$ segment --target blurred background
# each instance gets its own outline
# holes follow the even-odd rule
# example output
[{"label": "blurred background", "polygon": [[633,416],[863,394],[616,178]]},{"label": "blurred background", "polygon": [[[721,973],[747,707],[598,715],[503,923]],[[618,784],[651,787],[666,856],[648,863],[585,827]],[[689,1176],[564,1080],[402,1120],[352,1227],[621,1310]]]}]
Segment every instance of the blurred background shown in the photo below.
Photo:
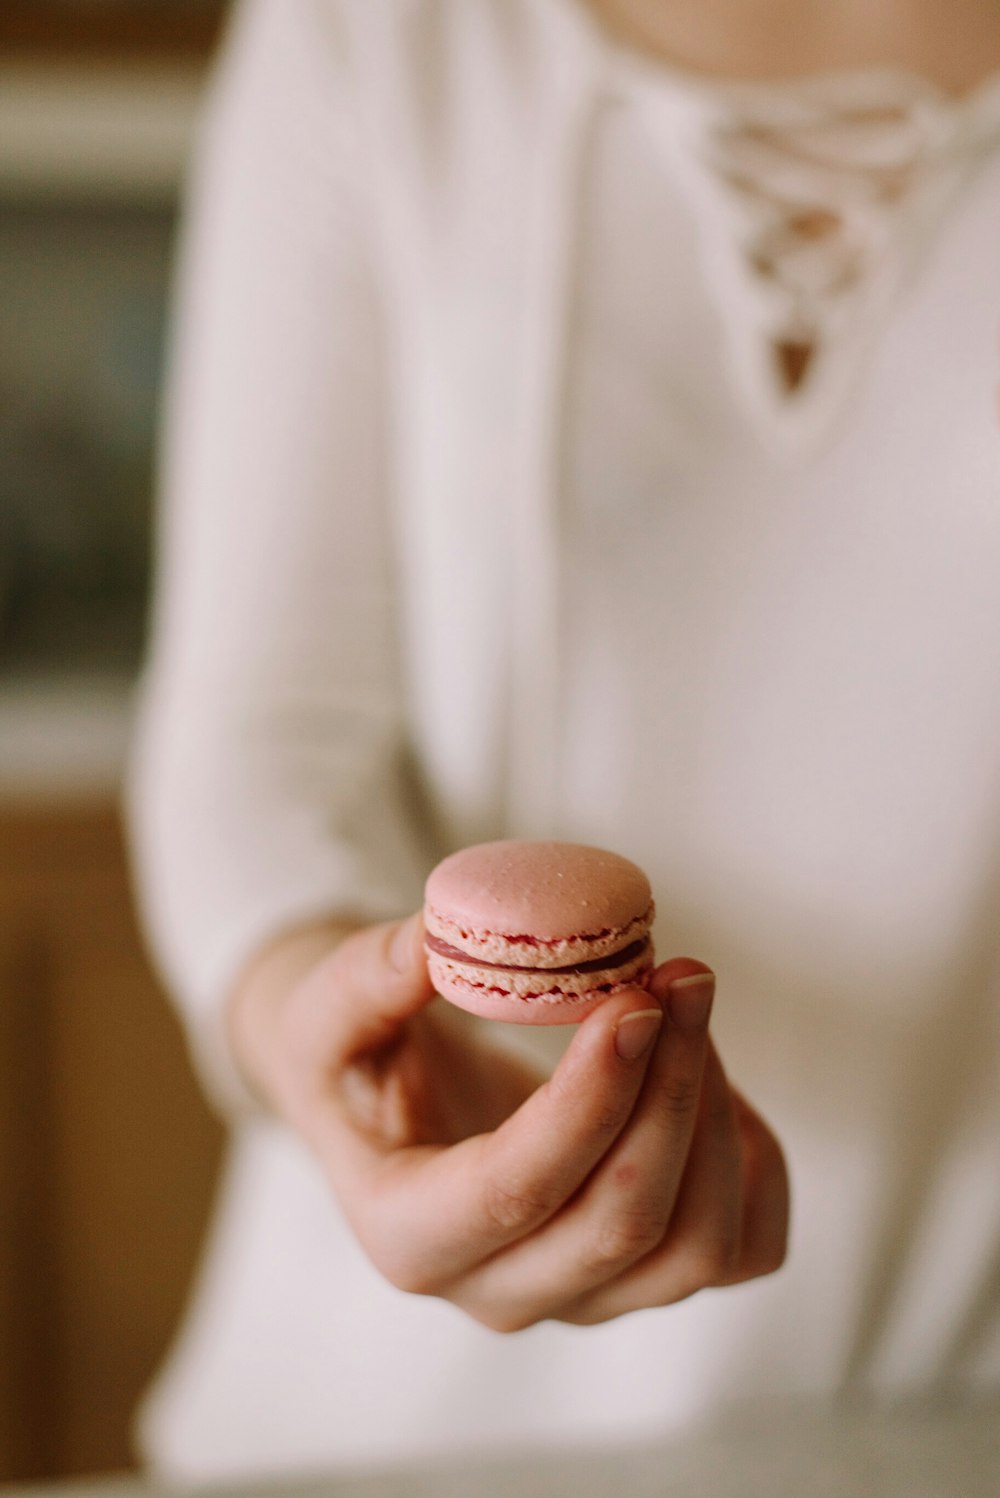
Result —
[{"label": "blurred background", "polygon": [[143,954],[132,910],[117,807],[134,680],[143,652],[150,556],[153,452],[171,259],[180,186],[205,77],[223,20],[223,5],[204,0],[0,0],[0,1481],[121,1469],[133,1465],[129,1426],[134,1405],[172,1333],[196,1259],[223,1140],[192,1082],[176,1025]]}]

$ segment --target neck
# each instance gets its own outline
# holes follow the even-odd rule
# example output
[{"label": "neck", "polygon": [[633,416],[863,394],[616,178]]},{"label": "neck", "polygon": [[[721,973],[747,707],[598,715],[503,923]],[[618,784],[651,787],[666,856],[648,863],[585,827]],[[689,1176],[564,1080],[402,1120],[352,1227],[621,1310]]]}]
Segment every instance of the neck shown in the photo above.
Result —
[{"label": "neck", "polygon": [[746,80],[802,76],[824,72],[879,67],[897,68],[922,75],[951,93],[965,93],[1000,68],[1000,8],[995,0],[837,0],[836,5],[827,0],[581,0],[616,39],[657,59],[705,76]]}]

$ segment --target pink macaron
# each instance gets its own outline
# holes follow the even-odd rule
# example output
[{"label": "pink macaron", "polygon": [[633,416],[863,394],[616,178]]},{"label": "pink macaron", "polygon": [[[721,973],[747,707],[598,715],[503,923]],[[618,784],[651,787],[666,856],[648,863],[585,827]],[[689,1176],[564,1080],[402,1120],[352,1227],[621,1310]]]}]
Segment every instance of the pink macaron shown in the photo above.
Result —
[{"label": "pink macaron", "polygon": [[630,986],[644,986],[653,970],[654,956],[650,930],[654,909],[649,880],[634,863],[610,851],[570,843],[510,840],[476,845],[456,852],[436,866],[426,883],[424,914],[429,971],[438,993],[458,1006],[486,1018],[529,1024],[576,1023],[611,994]]}]

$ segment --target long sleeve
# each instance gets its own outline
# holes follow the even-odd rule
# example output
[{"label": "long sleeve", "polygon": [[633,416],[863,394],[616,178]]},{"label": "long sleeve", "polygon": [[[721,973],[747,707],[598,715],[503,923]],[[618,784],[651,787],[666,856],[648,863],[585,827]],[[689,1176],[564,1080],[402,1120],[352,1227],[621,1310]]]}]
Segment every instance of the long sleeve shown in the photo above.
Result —
[{"label": "long sleeve", "polygon": [[158,571],[151,654],[143,685],[128,797],[140,895],[151,942],[186,1020],[209,1086],[225,1104],[239,1101],[239,1087],[222,1038],[221,1007],[241,966],[266,939],[299,921],[338,912],[376,919],[418,904],[422,866],[408,802],[400,687],[397,677],[386,482],[389,423],[383,365],[384,327],[366,227],[364,165],[352,124],[349,69],[329,11],[307,1],[251,0],[238,11],[208,107],[190,191],[177,294],[163,446]]}]

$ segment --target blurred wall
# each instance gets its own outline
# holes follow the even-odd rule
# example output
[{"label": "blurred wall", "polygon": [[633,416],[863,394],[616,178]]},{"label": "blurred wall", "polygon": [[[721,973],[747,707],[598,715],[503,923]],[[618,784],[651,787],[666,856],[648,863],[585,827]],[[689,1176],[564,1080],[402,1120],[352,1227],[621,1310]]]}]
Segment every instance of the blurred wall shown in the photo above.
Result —
[{"label": "blurred wall", "polygon": [[184,162],[223,7],[208,0],[30,0],[0,4],[0,1481],[114,1469],[131,1465],[130,1414],[180,1315],[209,1206],[222,1134],[197,1094],[173,1016],[145,958],[133,914],[117,805],[134,678],[141,658],[148,590],[153,449],[172,244]]}]

